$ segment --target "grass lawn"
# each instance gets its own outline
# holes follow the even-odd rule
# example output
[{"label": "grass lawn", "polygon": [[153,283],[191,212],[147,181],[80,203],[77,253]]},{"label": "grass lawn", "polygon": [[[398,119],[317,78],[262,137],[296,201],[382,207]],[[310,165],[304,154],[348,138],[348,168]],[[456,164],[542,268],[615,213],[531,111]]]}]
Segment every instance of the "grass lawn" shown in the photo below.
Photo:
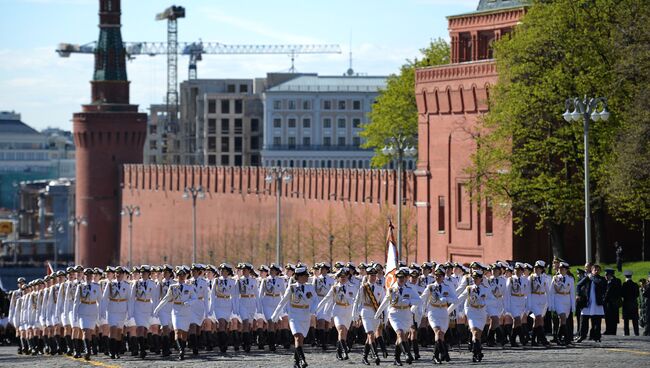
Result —
[{"label": "grass lawn", "polygon": [[[647,278],[650,271],[650,261],[644,262],[624,262],[622,269],[624,271],[633,271],[632,279],[636,282],[642,278]],[[601,264],[602,270],[600,275],[604,276],[604,268],[611,268],[616,270],[616,263],[612,264]],[[625,278],[622,272],[615,271],[615,275],[624,282]],[[572,271],[575,275],[578,267],[573,267]],[[581,265],[579,268],[583,268]]]}]

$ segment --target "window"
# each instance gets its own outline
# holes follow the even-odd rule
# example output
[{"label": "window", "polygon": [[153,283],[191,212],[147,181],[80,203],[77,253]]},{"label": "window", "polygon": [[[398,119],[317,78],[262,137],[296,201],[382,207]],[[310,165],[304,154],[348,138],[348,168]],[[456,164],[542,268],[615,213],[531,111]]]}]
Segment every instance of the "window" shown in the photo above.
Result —
[{"label": "window", "polygon": [[221,119],[221,134],[229,134],[229,119]]},{"label": "window", "polygon": [[331,137],[323,137],[323,145],[326,146],[331,146]]},{"label": "window", "polygon": [[242,134],[243,130],[243,120],[240,118],[236,118],[238,119],[234,119],[234,133],[237,134]]},{"label": "window", "polygon": [[227,165],[225,166],[229,165],[229,155],[222,155],[221,158],[221,165]]},{"label": "window", "polygon": [[344,137],[338,137],[338,146],[345,146],[346,144],[346,138]]},{"label": "window", "polygon": [[311,141],[310,137],[303,137],[303,145],[306,146],[310,146],[311,142]]},{"label": "window", "polygon": [[234,158],[234,165],[237,166],[242,166],[242,156],[240,155],[235,155]]},{"label": "window", "polygon": [[216,156],[214,155],[209,155],[208,158],[208,165],[216,165]]},{"label": "window", "polygon": [[226,114],[230,113],[230,100],[221,100],[221,113]]},{"label": "window", "polygon": [[344,118],[340,118],[337,120],[337,124],[338,128],[345,129],[346,127],[346,119]]},{"label": "window", "polygon": [[253,150],[258,150],[259,148],[259,137],[257,136],[252,136],[250,142],[250,149]]},{"label": "window", "polygon": [[291,148],[295,147],[296,143],[296,137],[288,137],[288,144],[290,148]]},{"label": "window", "polygon": [[273,127],[276,128],[281,128],[281,118],[274,118],[273,123]]},{"label": "window", "polygon": [[331,110],[332,108],[331,101],[327,100],[323,101],[323,109],[326,110]]},{"label": "window", "polygon": [[467,186],[465,182],[457,182],[457,228],[462,229],[471,229],[471,210],[472,212],[470,195],[467,191]]},{"label": "window", "polygon": [[255,118],[254,118],[252,119],[251,120],[251,132],[254,133],[259,131],[259,120]]},{"label": "window", "polygon": [[229,152],[230,150],[229,145],[229,141],[230,141],[229,137],[222,137],[221,140],[221,152]]},{"label": "window", "polygon": [[228,84],[227,87],[227,92],[230,93],[234,93],[236,92],[235,87],[237,87],[233,84]]},{"label": "window", "polygon": [[311,108],[311,102],[309,100],[306,100],[302,101],[302,109],[305,110],[310,110]]},{"label": "window", "polygon": [[208,103],[208,113],[210,114],[212,114],[216,113],[216,100],[209,100]]},{"label": "window", "polygon": [[328,129],[330,129],[332,124],[332,122],[331,118],[324,118],[323,121],[323,128]]},{"label": "window", "polygon": [[157,141],[155,140],[150,140],[150,150],[156,150],[157,148]]},{"label": "window", "polygon": [[278,146],[282,145],[281,144],[281,137],[273,137],[273,145]]},{"label": "window", "polygon": [[486,206],[485,217],[486,225],[485,227],[486,235],[492,235],[493,233],[493,209],[491,199],[487,198],[489,199],[486,199]]},{"label": "window", "polygon": [[253,166],[259,166],[260,159],[259,155],[252,154],[250,160],[250,165]]},{"label": "window", "polygon": [[296,101],[294,100],[289,100],[288,103],[288,109],[291,110],[295,110],[296,108]]},{"label": "window", "polygon": [[354,100],[353,103],[353,110],[361,110],[361,101],[359,100]]},{"label": "window", "polygon": [[216,134],[216,119],[208,119],[208,134]]},{"label": "window", "polygon": [[234,151],[238,153],[241,153],[242,151],[242,137],[235,137],[234,140]]},{"label": "window", "polygon": [[338,103],[338,109],[341,110],[345,110],[346,108],[346,101],[344,100],[339,100]]},{"label": "window", "polygon": [[438,232],[445,232],[445,201],[444,196],[439,196],[438,199]]},{"label": "window", "polygon": [[294,118],[289,118],[288,121],[288,128],[296,128],[296,119]]},{"label": "window", "polygon": [[248,85],[246,84],[241,84],[240,87],[240,93],[247,93],[248,91]]},{"label": "window", "polygon": [[361,119],[359,118],[353,118],[352,120],[353,128],[360,128],[361,123]]},{"label": "window", "polygon": [[311,126],[311,119],[309,118],[303,118],[303,128],[310,128]]},{"label": "window", "polygon": [[216,137],[209,137],[208,140],[208,150],[211,151],[216,151]]},{"label": "window", "polygon": [[156,134],[157,132],[157,126],[152,124],[153,125],[149,125],[149,133],[152,134]]},{"label": "window", "polygon": [[358,147],[362,144],[361,143],[360,137],[356,136],[358,137],[353,137],[353,145],[357,147]]},{"label": "window", "polygon": [[239,114],[243,113],[243,100],[239,99],[235,99],[237,100],[234,100],[234,112],[235,114]]},{"label": "window", "polygon": [[281,100],[274,100],[273,103],[273,109],[276,110],[280,110],[282,107]]}]

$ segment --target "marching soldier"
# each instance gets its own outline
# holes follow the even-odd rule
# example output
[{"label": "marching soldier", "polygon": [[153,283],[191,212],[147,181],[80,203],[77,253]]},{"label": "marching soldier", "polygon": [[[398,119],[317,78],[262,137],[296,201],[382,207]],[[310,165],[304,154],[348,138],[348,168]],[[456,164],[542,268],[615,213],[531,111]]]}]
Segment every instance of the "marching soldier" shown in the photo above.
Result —
[{"label": "marching soldier", "polygon": [[[167,357],[171,355],[171,347],[170,334],[172,331],[172,322],[171,317],[172,307],[169,303],[162,307],[157,316],[160,322],[162,332],[161,343],[162,352],[160,356]],[[174,282],[174,270],[170,265],[166,264],[161,267],[161,272],[162,278],[158,281],[159,295],[163,296],[167,294],[169,288]]]},{"label": "marching soldier", "polygon": [[[269,275],[261,281],[259,296],[262,312],[268,324],[267,331],[267,339],[270,351],[276,351],[275,341],[276,343],[276,325],[272,320],[272,316],[283,295],[286,288],[285,280],[280,277],[281,269],[280,267],[273,262],[268,268]],[[260,348],[263,349],[263,344]]]},{"label": "marching soldier", "polygon": [[[423,312],[418,308],[414,314],[413,322],[409,332],[409,344],[413,351],[414,359],[419,360],[420,356],[419,351],[418,336],[418,332],[424,325],[424,329],[426,332],[426,324],[424,320]],[[409,279],[407,282],[408,286],[417,292],[419,297],[427,286],[422,283],[420,277],[420,267],[416,263],[412,263],[410,269]]]},{"label": "marching soldier", "polygon": [[347,267],[342,267],[336,274],[336,278],[337,282],[330,288],[328,292],[319,303],[316,312],[324,309],[331,314],[334,322],[334,326],[337,330],[338,336],[336,356],[338,360],[345,360],[349,359],[349,353],[350,349],[347,340],[348,329],[352,321],[352,309],[357,290],[354,285],[349,282]]},{"label": "marching soldier", "polygon": [[430,325],[434,332],[434,362],[440,364],[443,360],[449,362],[450,358],[444,338],[450,322],[448,307],[452,304],[456,302],[456,294],[453,286],[445,281],[445,269],[443,265],[438,265],[435,270],[435,281],[427,286],[423,292],[421,298],[421,312],[426,315]]},{"label": "marching soldier", "polygon": [[241,263],[236,267],[242,273],[237,282],[239,293],[239,309],[238,314],[241,319],[242,325],[242,339],[244,351],[248,353],[250,350],[252,342],[251,334],[251,330],[255,315],[257,314],[259,302],[257,296],[259,286],[256,279],[250,275],[254,267],[248,263]]},{"label": "marching soldier", "polygon": [[[320,275],[314,278],[314,285],[316,293],[316,299],[318,304],[322,300],[334,284],[335,281],[329,274],[331,266],[328,262],[320,263]],[[323,351],[327,350],[327,340],[331,317],[326,310],[321,310],[316,313],[317,326],[316,324],[316,339],[320,344]]]},{"label": "marching soldier", "polygon": [[146,352],[145,339],[150,325],[152,313],[155,306],[158,305],[159,297],[159,290],[155,282],[150,279],[151,269],[150,265],[144,265],[140,267],[140,279],[134,282],[128,302],[129,315],[134,319],[136,328],[136,334],[139,356],[143,359],[147,356]]},{"label": "marching soldier", "polygon": [[[533,335],[537,342],[546,346],[550,345],[546,339],[544,329],[544,317],[549,304],[549,293],[551,285],[550,279],[546,273],[545,275],[545,261],[539,260],[535,263],[534,272],[529,278],[530,282],[531,292],[528,304],[531,311],[535,319],[534,324]],[[532,345],[536,345],[535,339],[533,341]]]},{"label": "marching soldier", "polygon": [[[75,293],[73,309],[73,320],[78,321],[78,327],[82,330],[83,342],[84,359],[89,360],[91,352],[91,340],[93,332],[96,327],[99,314],[99,304],[101,297],[101,289],[99,285],[92,280],[94,269],[86,268],[83,272],[85,279],[83,282],[79,283]],[[75,358],[81,357],[81,342],[78,338],[75,354]]]},{"label": "marching soldier", "polygon": [[476,268],[471,275],[474,284],[467,285],[458,298],[457,303],[464,303],[464,308],[470,330],[472,334],[472,344],[473,362],[481,362],[483,357],[481,342],[482,331],[486,324],[487,318],[486,306],[494,296],[492,292],[483,284],[483,270]]},{"label": "marching soldier", "polygon": [[367,277],[362,284],[360,290],[356,296],[353,307],[354,319],[360,318],[367,336],[364,347],[364,351],[362,361],[365,365],[371,365],[367,358],[372,350],[375,364],[379,366],[380,360],[378,353],[375,336],[375,331],[381,328],[381,321],[375,318],[375,314],[379,307],[379,300],[383,300],[385,293],[384,288],[376,285],[377,277],[377,269],[373,267],[366,267],[366,271]]},{"label": "marching soldier", "polygon": [[116,276],[114,280],[109,280],[106,284],[102,297],[101,309],[100,314],[105,315],[109,326],[109,354],[112,359],[118,359],[121,352],[122,338],[123,329],[127,318],[128,308],[128,301],[132,292],[130,284],[125,279],[125,270],[119,266],[114,269]]},{"label": "marching soldier", "polygon": [[569,267],[568,263],[564,262],[560,262],[559,267],[559,273],[553,277],[551,286],[549,290],[549,309],[558,315],[560,323],[557,339],[558,345],[567,345],[572,339],[568,332],[567,325],[567,318],[572,312],[575,313],[575,287],[573,278],[567,274]]}]

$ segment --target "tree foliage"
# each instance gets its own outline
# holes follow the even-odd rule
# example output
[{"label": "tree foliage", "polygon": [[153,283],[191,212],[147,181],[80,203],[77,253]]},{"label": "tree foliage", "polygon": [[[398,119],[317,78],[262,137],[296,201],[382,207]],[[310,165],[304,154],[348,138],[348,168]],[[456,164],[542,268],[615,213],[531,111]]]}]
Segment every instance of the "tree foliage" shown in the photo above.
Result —
[{"label": "tree foliage", "polygon": [[429,66],[449,64],[450,48],[446,41],[441,38],[430,42],[428,47],[420,50],[423,59],[412,61],[408,60],[400,69],[399,73],[390,75],[387,80],[386,88],[381,91],[369,115],[370,122],[364,125],[360,135],[367,140],[362,147],[372,148],[376,151],[372,161],[373,167],[384,167],[390,159],[382,154],[381,150],[390,138],[398,136],[411,137],[417,142],[417,107],[415,101],[415,68]]}]

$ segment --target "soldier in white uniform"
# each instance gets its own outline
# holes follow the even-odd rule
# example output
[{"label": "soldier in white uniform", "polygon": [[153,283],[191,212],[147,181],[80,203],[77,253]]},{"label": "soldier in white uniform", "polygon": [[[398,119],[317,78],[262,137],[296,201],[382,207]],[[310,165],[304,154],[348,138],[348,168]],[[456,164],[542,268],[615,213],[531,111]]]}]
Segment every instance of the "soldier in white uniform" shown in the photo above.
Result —
[{"label": "soldier in white uniform", "polygon": [[130,283],[125,280],[125,270],[119,266],[115,268],[115,279],[107,282],[103,292],[100,314],[105,315],[109,326],[109,354],[112,359],[118,359],[121,352],[122,338],[123,329],[127,318],[128,310],[128,301],[132,292]]},{"label": "soldier in white uniform", "polygon": [[496,263],[490,266],[490,268],[492,275],[488,277],[488,285],[494,297],[490,299],[487,305],[487,311],[490,321],[490,325],[488,335],[488,346],[495,346],[494,338],[496,334],[496,341],[503,347],[505,343],[503,332],[500,324],[504,311],[504,298],[506,287],[506,280],[504,280],[502,276],[503,268],[500,264]]},{"label": "soldier in white uniform", "polygon": [[380,320],[375,318],[375,314],[379,307],[379,301],[383,300],[385,293],[384,288],[376,285],[377,277],[377,270],[373,267],[366,267],[366,279],[362,282],[361,287],[355,299],[353,307],[354,319],[361,319],[367,337],[365,342],[362,362],[367,365],[371,365],[368,359],[371,350],[373,355],[375,364],[379,365],[380,361],[375,334],[375,332],[380,326]]},{"label": "soldier in white uniform", "polygon": [[160,296],[159,289],[154,281],[150,280],[151,267],[143,264],[140,268],[141,277],[133,283],[130,296],[128,299],[128,314],[135,320],[136,332],[139,356],[144,359],[146,357],[145,338],[146,338],[154,308],[158,304]]},{"label": "soldier in white uniform", "polygon": [[[110,325],[109,325],[106,313],[106,309],[100,304],[100,314],[98,324],[99,325],[98,329],[99,335],[100,351],[104,352],[105,355],[110,355],[110,341],[109,337],[110,333]],[[106,266],[104,274],[106,276],[99,281],[103,296],[107,284],[111,281],[115,280],[115,267],[111,266]],[[102,296],[102,304],[106,301]]]},{"label": "soldier in white uniform", "polygon": [[[167,357],[171,355],[171,347],[170,334],[172,331],[172,327],[171,314],[172,308],[170,304],[167,304],[162,307],[157,316],[160,322],[162,335],[161,339],[162,357]],[[159,280],[158,285],[161,297],[167,294],[169,288],[174,282],[174,270],[170,265],[166,264],[161,267],[161,274],[162,278]]]},{"label": "soldier in white uniform", "polygon": [[565,262],[560,262],[559,267],[559,273],[553,277],[549,293],[550,310],[556,312],[560,320],[560,325],[557,338],[559,345],[567,345],[573,337],[569,335],[567,328],[567,318],[571,312],[575,314],[576,303],[574,279],[567,272],[569,268],[569,264]]},{"label": "soldier in white uniform", "polygon": [[56,272],[55,282],[51,287],[50,291],[48,294],[48,318],[52,326],[52,335],[54,340],[52,344],[56,347],[56,354],[62,355],[64,351],[64,341],[62,337],[62,327],[59,310],[59,302],[58,298],[60,289],[65,281],[65,271],[60,270]]},{"label": "soldier in white uniform", "polygon": [[[319,268],[320,274],[314,278],[313,282],[316,292],[316,298],[318,303],[322,300],[335,282],[335,281],[329,274],[331,267],[328,262],[321,263]],[[324,352],[327,348],[327,338],[330,326],[331,315],[327,315],[328,311],[322,310],[316,314],[316,339]]]},{"label": "soldier in white uniform", "polygon": [[[269,275],[265,278],[261,280],[258,297],[260,301],[262,311],[268,324],[267,331],[267,339],[270,351],[276,351],[275,340],[276,325],[271,318],[285,291],[286,287],[285,280],[280,277],[281,268],[273,262],[268,269]],[[263,345],[261,347],[263,350]]]},{"label": "soldier in white uniform", "polygon": [[209,298],[210,291],[208,281],[202,276],[206,266],[200,264],[192,264],[191,269],[192,278],[188,281],[195,289],[195,293],[197,297],[197,301],[192,304],[193,319],[190,325],[189,338],[189,347],[192,349],[193,355],[197,355],[199,348],[199,336],[205,337],[205,334],[202,335],[204,326],[204,322],[207,318],[210,303]]},{"label": "soldier in white uniform", "polygon": [[[529,276],[531,292],[528,301],[529,308],[535,319],[533,333],[534,338],[536,338],[538,342],[548,347],[549,343],[546,339],[544,331],[544,319],[549,303],[549,294],[551,286],[551,279],[545,272],[545,262],[539,259],[535,264],[534,269],[534,273]],[[533,345],[536,345],[535,339],[533,339]]]},{"label": "soldier in white uniform", "polygon": [[407,342],[407,334],[413,322],[414,314],[420,306],[420,298],[417,292],[411,288],[406,283],[406,278],[410,270],[405,267],[401,267],[396,274],[397,280],[388,290],[375,315],[375,318],[381,318],[383,311],[388,309],[388,319],[397,335],[397,339],[395,348],[394,363],[396,365],[401,366],[401,352],[407,355],[406,363],[410,364],[414,361]]},{"label": "soldier in white uniform", "polygon": [[13,326],[16,332],[16,336],[20,342],[18,350],[17,349],[18,354],[22,354],[24,347],[23,345],[24,339],[21,335],[19,327],[19,322],[20,320],[19,315],[20,310],[17,306],[19,300],[23,294],[23,289],[26,284],[26,281],[24,277],[19,277],[17,280],[17,289],[11,292],[10,299],[10,305],[8,315],[8,319],[9,323]]},{"label": "soldier in white uniform", "polygon": [[438,265],[435,270],[435,281],[426,287],[421,296],[421,312],[426,315],[430,325],[434,332],[434,340],[435,340],[433,360],[437,363],[441,363],[443,360],[449,362],[450,358],[445,341],[445,333],[449,327],[450,315],[447,307],[456,302],[456,295],[454,286],[452,284],[445,282],[445,276],[446,272],[444,266]]},{"label": "soldier in white uniform", "polygon": [[[413,351],[414,359],[419,360],[420,356],[419,351],[418,336],[418,332],[423,330],[426,331],[427,324],[424,314],[419,307],[414,314],[413,322],[409,332],[409,343]],[[407,281],[407,285],[417,292],[418,296],[421,296],[427,285],[423,281],[420,277],[421,276],[420,267],[417,263],[412,263],[410,269],[409,280]]]},{"label": "soldier in white uniform", "polygon": [[223,263],[218,266],[219,276],[214,280],[214,284],[211,289],[210,300],[210,314],[214,316],[217,321],[217,342],[221,352],[224,353],[227,351],[228,338],[227,340],[228,325],[233,317],[238,311],[239,292],[237,288],[237,282],[232,278],[233,272],[232,266],[226,263]]},{"label": "soldier in white uniform", "polygon": [[[94,272],[93,269],[88,268],[83,271],[85,278],[83,282],[79,283],[75,293],[73,310],[72,312],[74,319],[78,321],[79,328],[82,329],[84,353],[84,359],[89,360],[91,352],[91,341],[92,335],[96,327],[99,314],[99,305],[101,298],[101,289],[99,285],[92,280]],[[81,346],[77,346],[75,358],[81,357]]]},{"label": "soldier in white uniform", "polygon": [[176,269],[176,274],[178,281],[170,286],[165,295],[154,310],[152,315],[157,316],[167,303],[172,304],[172,323],[179,352],[178,360],[183,360],[185,356],[185,350],[187,342],[187,336],[191,322],[193,318],[193,313],[191,309],[192,303],[196,301],[195,289],[193,286],[186,283],[186,277],[189,271],[185,266],[178,266]]},{"label": "soldier in white uniform", "polygon": [[527,343],[525,331],[522,328],[522,316],[527,312],[527,300],[530,293],[530,284],[528,279],[524,274],[525,264],[516,261],[515,268],[515,273],[506,281],[506,312],[513,320],[513,330],[510,339],[511,347],[517,347],[519,346],[516,341],[516,337],[519,337],[522,344]]},{"label": "soldier in white uniform", "polygon": [[458,297],[457,303],[464,303],[465,312],[472,335],[472,344],[473,362],[480,362],[483,357],[481,342],[482,331],[486,324],[487,318],[486,306],[494,296],[489,289],[483,282],[483,272],[478,268],[471,272],[473,284],[465,286],[463,291]]},{"label": "soldier in white uniform", "polygon": [[347,338],[348,330],[352,321],[352,309],[358,288],[349,282],[349,270],[343,266],[336,274],[336,278],[337,282],[333,285],[319,303],[316,312],[324,309],[332,315],[335,327],[338,333],[337,350],[336,357],[340,360],[345,360],[349,359],[349,347],[347,343]]},{"label": "soldier in white uniform", "polygon": [[294,340],[294,368],[305,368],[308,366],[303,349],[304,338],[308,333],[312,315],[314,314],[317,307],[317,301],[315,289],[313,285],[307,283],[309,276],[308,271],[306,267],[300,267],[295,269],[295,277],[296,283],[289,285],[286,289],[283,296],[272,315],[271,320],[277,323],[285,312],[288,314],[289,324]]},{"label": "soldier in white uniform", "polygon": [[244,351],[248,353],[250,350],[252,342],[251,333],[251,329],[255,314],[258,313],[259,305],[259,301],[257,295],[259,287],[256,279],[250,275],[254,267],[248,263],[239,263],[237,267],[242,273],[237,282],[239,293],[239,310],[238,314],[242,322],[242,340]]}]

